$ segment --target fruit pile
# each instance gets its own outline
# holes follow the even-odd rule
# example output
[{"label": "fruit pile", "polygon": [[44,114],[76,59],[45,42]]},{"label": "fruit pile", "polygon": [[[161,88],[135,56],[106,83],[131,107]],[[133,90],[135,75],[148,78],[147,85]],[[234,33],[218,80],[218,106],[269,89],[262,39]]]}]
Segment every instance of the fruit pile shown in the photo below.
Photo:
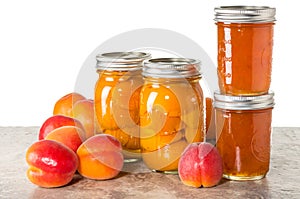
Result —
[{"label": "fruit pile", "polygon": [[94,124],[94,102],[77,93],[70,93],[59,99],[55,104],[53,112],[53,116],[49,117],[42,125],[39,132],[38,140],[29,147],[26,154],[26,160],[29,166],[27,172],[27,176],[30,181],[35,184],[42,187],[58,187],[66,185],[72,180],[76,170],[81,175],[87,178],[99,180],[110,179],[118,175],[123,166],[123,159],[122,148],[120,142],[112,136],[104,134],[93,134],[98,131]]},{"label": "fruit pile", "polygon": [[[41,125],[39,133],[38,140],[29,147],[26,154],[26,160],[29,166],[27,173],[28,179],[33,183],[41,187],[58,187],[66,185],[71,182],[76,171],[84,177],[96,180],[102,180],[111,179],[117,176],[122,169],[124,160],[121,143],[113,136],[106,134],[101,134],[94,119],[94,102],[77,93],[73,92],[66,95],[59,99],[55,104],[53,114]],[[217,150],[213,145],[203,142],[191,143],[184,151],[179,159],[178,172],[180,180],[186,185],[196,187],[211,187],[217,185],[222,177],[222,160]]]}]

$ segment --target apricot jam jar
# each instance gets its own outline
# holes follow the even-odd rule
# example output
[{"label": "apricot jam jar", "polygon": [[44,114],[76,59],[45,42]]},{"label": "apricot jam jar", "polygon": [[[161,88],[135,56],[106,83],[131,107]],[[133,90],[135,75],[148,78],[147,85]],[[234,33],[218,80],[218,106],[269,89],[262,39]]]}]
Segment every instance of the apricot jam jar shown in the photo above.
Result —
[{"label": "apricot jam jar", "polygon": [[203,141],[204,139],[204,127],[203,92],[199,82],[201,78],[200,67],[200,63],[198,60],[182,58],[159,58],[145,61],[143,70],[144,84],[141,90],[140,107],[140,124],[141,128],[140,137],[142,153],[142,157],[144,162],[148,168],[154,171],[166,173],[177,173],[179,157],[189,143]]},{"label": "apricot jam jar", "polygon": [[258,95],[267,93],[269,89],[271,81],[272,60],[273,38],[273,30],[275,18],[275,8],[256,6],[225,6],[215,8],[215,20],[217,25],[218,41],[218,77],[220,92],[224,94],[239,95]]},{"label": "apricot jam jar", "polygon": [[97,121],[101,132],[103,133],[112,135],[120,141],[123,148],[125,162],[129,162],[136,161],[141,158],[140,152],[139,111],[140,90],[143,84],[142,71],[142,62],[146,59],[150,58],[150,54],[139,52],[111,52],[97,55],[97,72],[99,76],[95,86],[95,94],[94,98],[95,102],[95,112]]},{"label": "apricot jam jar", "polygon": [[222,95],[218,93],[214,94],[215,99],[214,103],[215,111],[216,133],[216,144],[223,160],[223,177],[232,180],[257,180],[263,178],[267,173],[269,169],[270,157],[271,122],[272,114],[272,110],[274,105],[273,92],[270,92],[264,95],[254,96],[236,96]]}]

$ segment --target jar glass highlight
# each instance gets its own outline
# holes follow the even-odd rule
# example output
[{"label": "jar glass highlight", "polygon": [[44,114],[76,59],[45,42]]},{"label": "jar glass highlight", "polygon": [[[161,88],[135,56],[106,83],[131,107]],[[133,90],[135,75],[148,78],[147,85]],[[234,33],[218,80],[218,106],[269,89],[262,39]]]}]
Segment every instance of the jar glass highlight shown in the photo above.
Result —
[{"label": "jar glass highlight", "polygon": [[99,76],[98,80],[95,86],[95,112],[97,121],[101,132],[103,133],[112,135],[120,141],[123,148],[125,162],[137,161],[140,157],[140,138],[139,126],[140,122],[139,117],[139,111],[140,91],[143,84],[142,74],[141,76],[142,68],[142,63],[145,59],[150,58],[150,55],[146,53],[136,52],[113,52],[111,53],[105,53],[97,56],[97,72]]},{"label": "jar glass highlight", "polygon": [[256,180],[261,179],[266,175],[269,170],[270,159],[271,131],[272,111],[274,104],[273,97],[273,93],[269,93],[265,95],[250,97],[246,97],[222,95],[215,93],[215,109],[216,135],[217,141],[216,146],[222,157],[223,161],[223,177],[232,180]]},{"label": "jar glass highlight", "polygon": [[201,78],[200,69],[200,64],[197,60],[180,58],[162,58],[160,59],[152,59],[144,62],[143,74],[144,78],[144,84],[141,91],[140,108],[141,142],[142,156],[143,160],[147,167],[154,171],[169,173],[177,173],[179,157],[189,143],[203,141],[204,139],[204,123],[203,100],[203,93],[199,82]]},{"label": "jar glass highlight", "polygon": [[275,18],[275,8],[256,6],[224,6],[222,7],[215,8],[218,33],[218,75],[220,91],[224,94],[239,95],[258,95],[267,93],[270,87],[271,80],[272,62],[273,36],[273,30]]}]

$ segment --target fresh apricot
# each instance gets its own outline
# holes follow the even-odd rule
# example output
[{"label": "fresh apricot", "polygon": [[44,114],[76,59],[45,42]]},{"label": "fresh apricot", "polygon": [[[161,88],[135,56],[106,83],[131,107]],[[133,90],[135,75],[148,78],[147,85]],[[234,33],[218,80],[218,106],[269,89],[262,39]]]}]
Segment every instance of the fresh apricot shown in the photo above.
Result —
[{"label": "fresh apricot", "polygon": [[80,121],[76,119],[67,116],[61,115],[54,115],[46,119],[40,128],[39,133],[39,140],[41,140],[45,138],[51,131],[57,128],[64,126],[75,126],[83,130],[84,130],[84,128]]},{"label": "fresh apricot", "polygon": [[53,113],[53,115],[63,115],[74,118],[73,117],[73,106],[77,101],[81,100],[86,99],[85,97],[80,94],[75,92],[72,92],[62,97],[57,100],[54,106]]},{"label": "fresh apricot", "polygon": [[78,148],[77,153],[79,159],[79,163],[78,172],[83,176],[90,179],[100,180],[104,180],[113,178],[117,176],[121,170],[123,166],[123,162],[124,158],[122,152],[122,148],[121,144],[117,139],[110,135],[104,134],[99,134],[93,136],[89,138]]},{"label": "fresh apricot", "polygon": [[206,105],[205,109],[206,115],[205,120],[206,130],[206,134],[208,130],[211,122],[212,116],[213,107],[212,106],[213,102],[212,98],[207,97],[206,99],[205,97],[205,105]]},{"label": "fresh apricot", "polygon": [[96,131],[95,127],[96,123],[94,115],[94,101],[89,99],[83,99],[85,100],[80,100],[75,103],[73,107],[73,117],[79,120],[82,124],[85,130],[86,134],[86,138],[88,138],[92,136],[96,133]]},{"label": "fresh apricot", "polygon": [[85,131],[75,126],[63,126],[58,128],[57,128],[50,132],[45,138],[47,140],[54,140],[59,142],[63,144],[71,149],[76,153],[76,152],[78,148],[85,140]]},{"label": "fresh apricot", "polygon": [[222,177],[223,170],[222,165],[222,159],[216,147],[209,143],[205,142],[199,142],[193,143],[188,145],[181,156],[179,162],[178,167],[178,171],[180,179],[185,185],[195,187],[210,187],[214,186],[218,184]]},{"label": "fresh apricot", "polygon": [[42,187],[58,187],[63,186],[67,184],[72,180],[78,166],[78,159],[76,153],[62,144],[58,142],[51,140],[41,140],[32,144],[28,149],[26,153],[26,160],[29,166],[27,172],[27,176],[30,181],[35,184]]}]

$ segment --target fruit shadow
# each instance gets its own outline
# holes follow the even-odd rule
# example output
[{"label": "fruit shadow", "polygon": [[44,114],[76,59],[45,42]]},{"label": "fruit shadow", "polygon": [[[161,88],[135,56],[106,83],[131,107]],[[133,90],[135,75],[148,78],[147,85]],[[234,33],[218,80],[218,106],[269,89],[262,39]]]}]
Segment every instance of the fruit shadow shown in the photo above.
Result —
[{"label": "fruit shadow", "polygon": [[121,178],[129,175],[132,174],[132,173],[124,171],[120,171],[120,173],[115,177],[113,178],[116,179]]},{"label": "fruit shadow", "polygon": [[84,177],[80,175],[80,174],[76,172],[73,178],[70,183],[69,183],[66,185],[64,186],[71,186],[78,183],[80,181],[81,181]]},{"label": "fruit shadow", "polygon": [[222,178],[219,183],[218,185],[222,185],[230,182],[231,181],[225,178]]}]

